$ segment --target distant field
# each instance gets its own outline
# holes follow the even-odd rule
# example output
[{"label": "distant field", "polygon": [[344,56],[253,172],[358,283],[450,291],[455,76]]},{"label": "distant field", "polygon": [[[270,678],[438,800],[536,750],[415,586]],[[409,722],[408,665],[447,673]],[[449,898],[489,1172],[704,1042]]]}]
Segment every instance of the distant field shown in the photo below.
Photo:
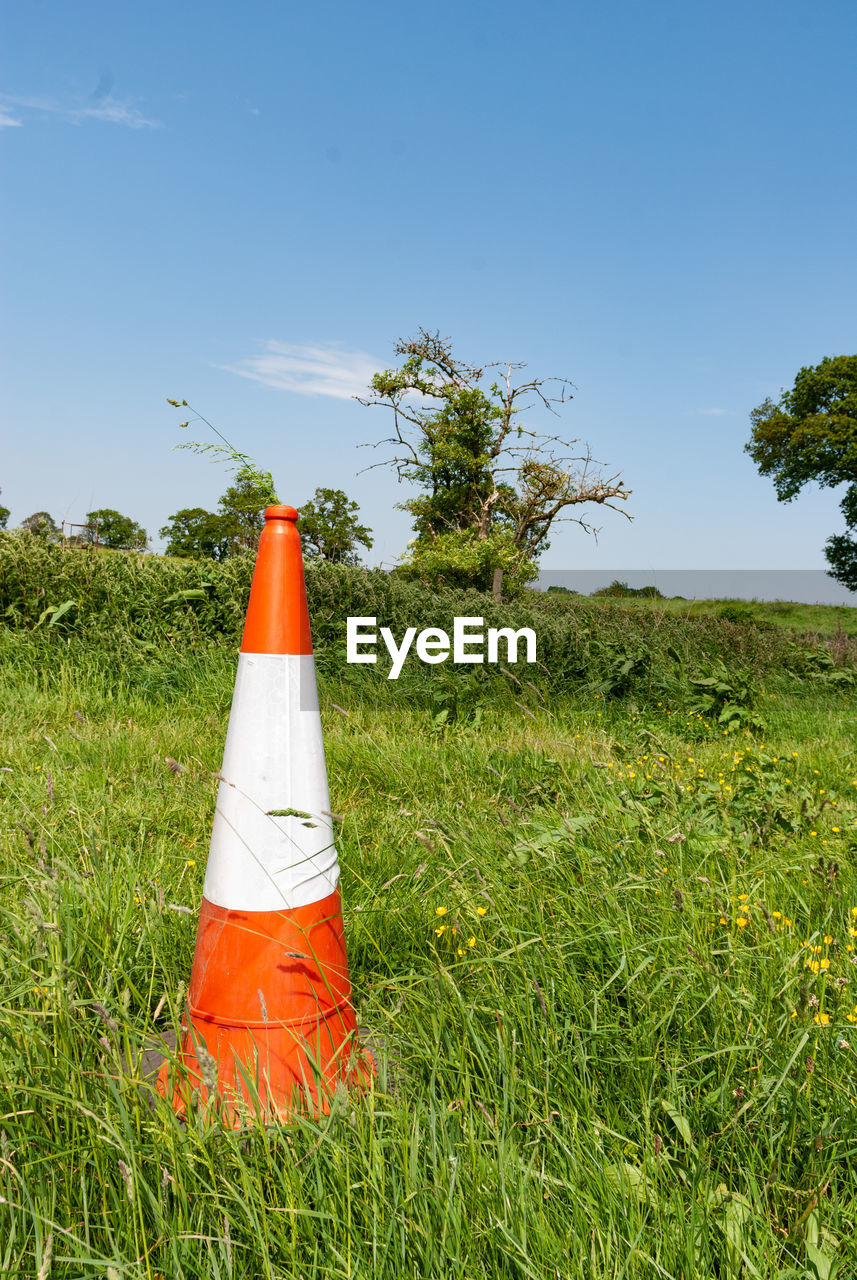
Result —
[{"label": "distant field", "polygon": [[750,602],[742,600],[699,600],[605,597],[578,597],[590,604],[613,604],[625,608],[651,610],[688,617],[714,616],[736,621],[763,621],[798,632],[830,637],[838,632],[857,636],[857,608],[846,605],[815,605],[787,602]]}]

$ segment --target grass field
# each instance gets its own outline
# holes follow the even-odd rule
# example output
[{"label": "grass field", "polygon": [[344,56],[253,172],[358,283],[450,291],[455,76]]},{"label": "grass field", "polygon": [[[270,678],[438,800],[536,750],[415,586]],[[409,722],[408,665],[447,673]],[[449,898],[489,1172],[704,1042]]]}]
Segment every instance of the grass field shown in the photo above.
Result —
[{"label": "grass field", "polygon": [[40,1277],[382,1277],[827,1278],[857,1275],[857,877],[857,710],[852,685],[814,681],[772,668],[758,677],[750,714],[724,721],[652,693],[611,698],[583,686],[545,693],[533,686],[438,704],[413,684],[339,678],[335,662],[322,662],[322,703],[333,808],[343,816],[340,843],[349,956],[359,1018],[380,1069],[374,1090],[339,1100],[328,1118],[233,1134],[197,1119],[184,1128],[143,1083],[143,1051],[151,1032],[177,1027],[189,971],[235,659],[229,645],[153,645],[129,667],[114,645],[0,632],[2,895],[0,899],[0,1273]]},{"label": "grass field", "polygon": [[829,637],[841,633],[848,637],[857,635],[857,608],[849,605],[806,604],[797,602],[732,599],[690,600],[675,598],[627,597],[612,596],[599,598],[590,596],[585,598],[588,603],[612,603],[624,608],[649,610],[669,615],[690,618],[715,617],[774,625],[802,634]]}]

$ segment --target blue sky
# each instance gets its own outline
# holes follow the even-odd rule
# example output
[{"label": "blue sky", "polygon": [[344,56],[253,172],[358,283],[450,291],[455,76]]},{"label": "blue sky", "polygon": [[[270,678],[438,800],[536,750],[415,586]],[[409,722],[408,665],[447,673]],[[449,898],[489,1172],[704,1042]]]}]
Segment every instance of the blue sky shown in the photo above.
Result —
[{"label": "blue sky", "polygon": [[604,512],[598,543],[570,525],[556,531],[544,568],[823,568],[823,541],[841,526],[836,494],[813,492],[783,506],[743,452],[750,409],[825,355],[855,352],[857,145],[857,8],[851,0],[722,3],[488,4],[203,3],[128,5],[37,0],[5,9],[0,104],[3,168],[2,499],[15,523],[38,508],[73,521],[93,507],[113,506],[155,531],[179,506],[214,506],[229,479],[221,466],[172,448],[182,436],[166,397],[185,398],[275,475],[282,499],[299,505],[319,484],[345,488],[377,535],[371,561],[394,562],[410,535],[402,491],[385,471],[359,472],[377,456],[357,447],[387,434],[386,417],[351,400],[374,369],[391,366],[395,337],[438,328],[466,361],[527,360],[529,375],[566,375],[576,387],[562,424],[630,485],[633,523]]}]

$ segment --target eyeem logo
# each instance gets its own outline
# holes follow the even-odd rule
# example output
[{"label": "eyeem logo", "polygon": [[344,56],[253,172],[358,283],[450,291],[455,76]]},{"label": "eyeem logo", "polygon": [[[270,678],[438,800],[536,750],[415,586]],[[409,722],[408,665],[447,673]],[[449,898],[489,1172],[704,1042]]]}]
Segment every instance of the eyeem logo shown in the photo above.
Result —
[{"label": "eyeem logo", "polygon": [[[452,643],[447,632],[439,628],[427,628],[418,634],[415,627],[407,628],[399,645],[388,627],[380,627],[380,634],[393,662],[387,678],[397,679],[416,636],[416,657],[428,664],[438,664],[446,661],[452,650],[452,660],[455,664],[498,662],[501,642],[505,643],[504,661],[517,664],[519,642],[523,641],[526,648],[526,663],[535,663],[537,648],[535,631],[526,627],[516,631],[509,628],[487,628],[487,659],[484,651],[486,639],[482,617],[454,617]],[[347,644],[346,659],[349,664],[374,664],[377,660],[376,652],[362,651],[377,644],[378,632],[366,629],[376,627],[377,617],[349,617],[347,621]]]}]

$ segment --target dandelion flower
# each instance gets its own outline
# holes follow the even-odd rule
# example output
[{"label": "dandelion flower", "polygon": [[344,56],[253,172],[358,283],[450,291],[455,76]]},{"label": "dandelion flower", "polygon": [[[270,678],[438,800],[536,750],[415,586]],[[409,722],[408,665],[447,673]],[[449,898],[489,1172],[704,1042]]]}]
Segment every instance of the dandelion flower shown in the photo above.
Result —
[{"label": "dandelion flower", "polygon": [[484,906],[480,906],[476,908],[478,916],[483,916],[487,914],[487,910]]},{"label": "dandelion flower", "polygon": [[447,908],[443,906],[438,906],[435,912],[437,916],[444,916],[447,912]]},{"label": "dandelion flower", "polygon": [[748,919],[744,916],[740,916],[736,918],[736,923],[739,928],[745,928],[748,923]]},{"label": "dandelion flower", "polygon": [[821,1012],[815,1015],[814,1019],[815,1023],[823,1026],[829,1024],[830,1018],[828,1014]]}]

